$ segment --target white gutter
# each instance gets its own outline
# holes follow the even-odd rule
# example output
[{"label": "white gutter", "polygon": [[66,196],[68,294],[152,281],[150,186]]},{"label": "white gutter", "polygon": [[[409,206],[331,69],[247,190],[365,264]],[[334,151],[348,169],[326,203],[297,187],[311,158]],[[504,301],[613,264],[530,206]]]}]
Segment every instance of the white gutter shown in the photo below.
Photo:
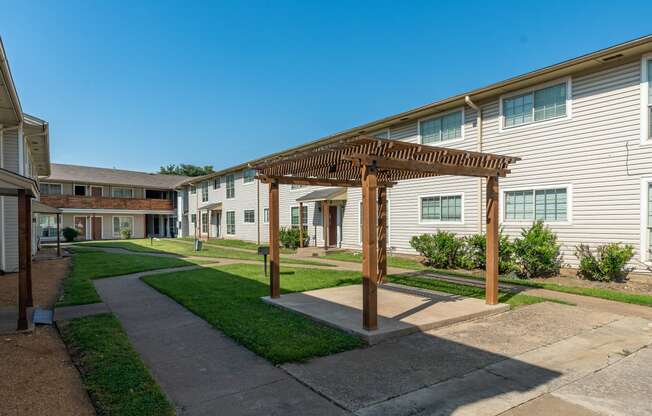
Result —
[{"label": "white gutter", "polygon": [[[468,94],[465,98],[465,103],[470,107],[476,111],[477,144],[477,152],[483,152],[483,124],[482,109],[478,105],[473,102]],[[483,178],[478,178],[479,211],[478,226],[478,232],[482,233],[483,214],[483,210],[481,209],[483,201]]]}]

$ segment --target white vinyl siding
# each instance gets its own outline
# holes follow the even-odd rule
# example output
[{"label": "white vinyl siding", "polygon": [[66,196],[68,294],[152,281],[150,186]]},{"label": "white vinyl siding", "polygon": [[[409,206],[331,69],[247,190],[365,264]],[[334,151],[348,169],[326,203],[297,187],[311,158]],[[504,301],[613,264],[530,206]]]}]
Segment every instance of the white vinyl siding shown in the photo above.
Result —
[{"label": "white vinyl siding", "polygon": [[646,63],[647,81],[647,116],[647,135],[646,140],[652,140],[652,59],[648,59]]},{"label": "white vinyl siding", "polygon": [[542,121],[566,116],[566,101],[567,83],[563,83],[536,90],[520,95],[503,99],[503,104],[504,128],[513,127],[534,122]]},{"label": "white vinyl siding", "polygon": [[196,194],[196,187],[193,185],[191,185],[190,188],[190,193],[192,194]]},{"label": "white vinyl siding", "polygon": [[243,212],[244,216],[243,221],[245,223],[255,223],[255,210],[244,210]]},{"label": "white vinyl siding", "polygon": [[208,181],[205,181],[201,183],[201,194],[202,202],[207,202],[209,198],[208,192],[209,190],[209,185]]},{"label": "white vinyl siding", "polygon": [[129,230],[133,237],[133,217],[113,217],[113,237],[121,237],[121,231],[125,229]]},{"label": "white vinyl siding", "polygon": [[235,211],[227,211],[226,214],[226,234],[229,235],[235,235],[236,231],[235,220]]},{"label": "white vinyl siding", "polygon": [[425,144],[438,143],[462,138],[462,128],[463,112],[460,110],[438,117],[419,121],[419,128],[421,140],[421,143]]},{"label": "white vinyl siding", "polygon": [[235,198],[235,178],[233,174],[231,174],[226,176],[226,198],[229,199]]},{"label": "white vinyl siding", "polygon": [[196,214],[191,214],[191,220],[190,222],[194,224],[196,223]]},{"label": "white vinyl siding", "polygon": [[420,198],[420,218],[421,222],[434,222],[438,221],[445,222],[462,222],[462,195],[447,195],[445,196],[425,196]]},{"label": "white vinyl siding", "polygon": [[250,183],[254,181],[255,175],[255,170],[253,169],[246,169],[243,173],[243,183]]},{"label": "white vinyl siding", "polygon": [[647,188],[647,254],[646,258],[649,260],[652,252],[652,182],[649,182]]},{"label": "white vinyl siding", "polygon": [[505,220],[516,220],[529,221],[533,220],[554,221],[568,221],[567,211],[567,188],[552,188],[550,189],[524,190],[509,191],[505,192]]},{"label": "white vinyl siding", "polygon": [[133,189],[131,188],[127,188],[113,187],[112,190],[112,197],[117,198],[132,198],[133,196]]}]

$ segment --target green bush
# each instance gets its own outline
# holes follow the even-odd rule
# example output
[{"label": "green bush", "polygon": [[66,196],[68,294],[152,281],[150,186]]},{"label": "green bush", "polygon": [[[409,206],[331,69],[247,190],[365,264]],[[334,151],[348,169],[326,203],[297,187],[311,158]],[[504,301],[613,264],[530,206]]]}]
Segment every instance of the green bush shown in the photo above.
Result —
[{"label": "green bush", "polygon": [[430,266],[437,268],[453,268],[461,265],[461,255],[464,242],[461,238],[456,237],[454,233],[439,230],[436,234],[425,234],[418,236],[413,236],[410,241],[410,245],[426,259],[425,263]]},{"label": "green bush", "polygon": [[544,225],[542,221],[537,221],[528,229],[522,229],[521,238],[517,238],[513,244],[516,261],[516,270],[519,275],[528,278],[549,276],[558,274],[560,270],[562,261],[560,250],[560,246],[557,242],[557,235]]},{"label": "green bush", "polygon": [[597,255],[593,254],[588,245],[581,244],[575,248],[575,254],[580,261],[578,272],[578,276],[584,279],[603,281],[622,281],[626,275],[630,270],[625,268],[626,264],[634,255],[634,247],[630,245],[626,245],[622,246],[618,243],[612,243],[605,245],[597,246]]},{"label": "green bush", "polygon": [[[484,269],[486,266],[486,234],[475,234],[464,237],[464,248],[462,257],[460,263],[463,268],[470,269]],[[509,240],[507,236],[503,234],[501,229],[499,235],[499,271],[501,274],[508,273],[514,270],[514,258],[513,260],[514,249],[513,245]]]},{"label": "green bush", "polygon": [[[299,247],[300,235],[300,231],[298,227],[282,227],[279,232],[279,238],[280,242],[283,247],[291,249],[295,249]],[[309,237],[307,231],[304,226],[304,246],[309,245]]]},{"label": "green bush", "polygon": [[62,230],[62,234],[66,242],[70,242],[74,241],[77,236],[79,236],[79,232],[74,228],[70,227],[66,227]]},{"label": "green bush", "polygon": [[130,239],[132,235],[132,231],[128,228],[122,228],[120,232],[122,239]]}]

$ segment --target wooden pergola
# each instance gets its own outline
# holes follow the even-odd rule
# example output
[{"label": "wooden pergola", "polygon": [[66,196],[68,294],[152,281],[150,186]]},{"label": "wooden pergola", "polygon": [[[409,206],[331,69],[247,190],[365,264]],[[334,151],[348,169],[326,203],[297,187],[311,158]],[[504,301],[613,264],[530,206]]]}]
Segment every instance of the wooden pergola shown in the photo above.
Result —
[{"label": "wooden pergola", "polygon": [[399,181],[445,175],[487,178],[486,245],[486,282],[485,297],[488,304],[498,304],[498,206],[499,202],[498,179],[510,173],[509,165],[521,159],[515,157],[445,148],[376,138],[361,135],[351,138],[318,143],[268,158],[253,165],[258,173],[258,179],[269,185],[270,296],[277,299],[280,295],[279,230],[279,184],[292,184],[322,186],[361,187],[363,209],[363,327],[367,330],[377,330],[377,287],[387,273],[386,234],[387,189]]}]

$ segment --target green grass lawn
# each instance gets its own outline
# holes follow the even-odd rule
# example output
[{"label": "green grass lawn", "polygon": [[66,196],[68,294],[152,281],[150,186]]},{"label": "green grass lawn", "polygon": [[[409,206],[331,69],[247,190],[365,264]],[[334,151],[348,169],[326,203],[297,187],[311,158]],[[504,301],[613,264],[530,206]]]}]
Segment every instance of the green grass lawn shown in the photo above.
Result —
[{"label": "green grass lawn", "polygon": [[[144,277],[145,282],[178,302],[207,321],[212,325],[256,353],[276,364],[297,361],[303,361],[316,356],[323,356],[359,347],[364,344],[358,338],[341,331],[322,325],[302,316],[264,303],[259,297],[268,295],[269,277],[264,276],[260,267],[253,265],[228,265],[192,271]],[[360,273],[314,269],[283,268],[280,280],[282,293],[297,292],[335,286],[361,283]]]},{"label": "green grass lawn", "polygon": [[[87,247],[115,247],[137,252],[165,253],[188,257],[188,256],[199,257],[223,258],[243,260],[262,261],[263,257],[254,252],[248,252],[230,249],[213,244],[212,242],[208,244],[204,243],[201,251],[194,251],[194,246],[187,241],[181,241],[173,239],[156,239],[152,242],[148,239],[131,239],[127,240],[93,241],[76,243],[77,245]],[[290,264],[303,264],[308,265],[333,266],[327,263],[316,261],[295,259],[282,257],[280,262]]]},{"label": "green grass lawn", "polygon": [[[428,268],[416,260],[408,258],[396,256],[388,256],[387,263],[389,267],[393,267],[414,270],[424,270]],[[338,251],[334,252],[329,252],[325,254],[324,258],[342,261],[361,263],[362,261],[362,253],[358,252],[342,251]]]},{"label": "green grass lawn", "polygon": [[80,369],[83,382],[99,415],[145,416],[174,415],[175,411],[143,363],[138,353],[134,350],[118,320],[111,313],[74,319],[68,322],[58,323],[64,341]]},{"label": "green grass lawn", "polygon": [[[253,242],[236,239],[221,239],[211,239],[203,243],[205,244],[226,247],[245,249],[254,251],[258,251],[257,250],[259,246],[257,243]],[[282,247],[280,252],[286,254],[292,254],[297,251],[291,249]],[[187,241],[191,241],[195,240],[191,237],[185,237],[181,240]],[[262,246],[267,245],[265,244],[261,244]]]},{"label": "green grass lawn", "polygon": [[73,248],[72,269],[63,284],[63,296],[56,306],[67,306],[102,302],[91,281],[93,279],[127,274],[158,269],[193,265],[199,263],[195,260],[189,260],[177,258],[108,253],[84,248]]}]

